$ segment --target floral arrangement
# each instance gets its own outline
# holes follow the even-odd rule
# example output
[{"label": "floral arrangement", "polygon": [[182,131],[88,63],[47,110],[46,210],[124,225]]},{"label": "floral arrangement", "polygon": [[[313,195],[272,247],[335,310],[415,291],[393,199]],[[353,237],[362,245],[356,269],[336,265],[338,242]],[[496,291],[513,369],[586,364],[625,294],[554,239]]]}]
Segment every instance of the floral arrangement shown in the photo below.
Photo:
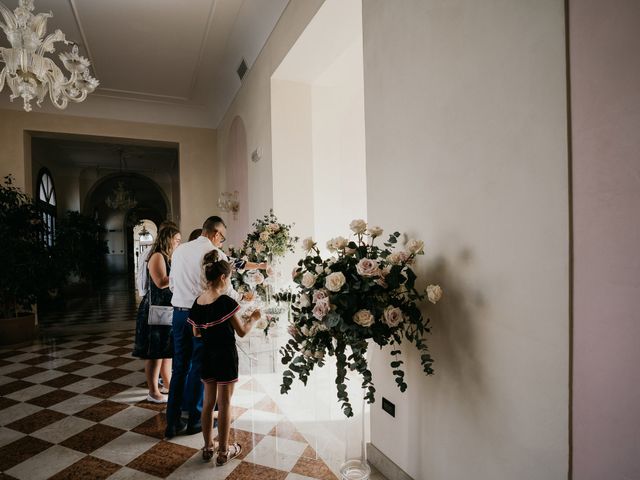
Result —
[{"label": "floral arrangement", "polygon": [[265,261],[272,262],[275,258],[284,256],[287,251],[294,252],[298,237],[292,236],[291,231],[292,225],[280,224],[272,209],[261,219],[256,220],[253,224],[253,229],[248,235],[241,248],[243,255],[250,261],[260,262]]},{"label": "floral arrangement", "polygon": [[[252,270],[235,271],[232,275],[232,282],[236,290],[240,292],[247,291],[254,291],[261,301],[269,303],[273,298],[278,304],[285,299],[279,294],[274,292],[276,273],[271,264],[289,251],[294,252],[298,237],[291,235],[292,225],[280,223],[271,209],[268,214],[253,223],[253,228],[239,249],[229,246],[228,255],[233,258],[258,263],[266,261],[270,264],[266,271]],[[268,336],[269,328],[277,322],[278,316],[264,312],[263,318],[256,326]]]},{"label": "floral arrangement", "polygon": [[417,255],[424,254],[424,243],[419,240],[409,240],[404,249],[395,251],[400,233],[394,232],[382,246],[375,245],[375,240],[384,233],[380,227],[368,227],[364,220],[355,220],[349,224],[356,240],[339,237],[329,240],[326,247],[334,255],[324,260],[312,238],[304,239],[303,246],[308,255],[299,261],[292,274],[299,291],[297,301],[292,307],[292,321],[288,330],[292,337],[281,349],[282,363],[289,366],[284,372],[281,393],[288,393],[296,376],[305,384],[315,365],[323,366],[325,355],[335,356],[337,367],[336,385],[338,399],[342,405],[343,413],[348,417],[353,415],[345,383],[348,368],[360,374],[367,403],[375,402],[375,390],[371,372],[368,368],[366,356],[369,339],[380,346],[392,345],[394,359],[390,364],[400,391],[406,391],[399,346],[405,338],[420,350],[423,371],[428,375],[433,374],[433,361],[424,338],[425,334],[430,332],[428,319],[424,319],[418,305],[425,297],[434,304],[440,299],[443,292],[439,285],[429,285],[423,293],[415,288],[416,276],[412,268]]}]

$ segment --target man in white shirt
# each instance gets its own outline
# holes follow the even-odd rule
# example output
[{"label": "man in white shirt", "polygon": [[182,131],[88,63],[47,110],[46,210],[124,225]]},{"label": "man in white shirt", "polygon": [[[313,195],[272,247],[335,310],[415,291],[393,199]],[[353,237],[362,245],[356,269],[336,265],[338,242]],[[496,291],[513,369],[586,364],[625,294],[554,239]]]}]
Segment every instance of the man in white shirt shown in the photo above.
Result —
[{"label": "man in white shirt", "polygon": [[[174,308],[172,330],[174,349],[172,372],[166,415],[167,421],[165,435],[168,439],[186,430],[187,435],[201,432],[200,416],[202,408],[203,388],[200,377],[202,358],[202,340],[193,336],[191,328],[187,322],[189,312],[195,300],[202,292],[201,268],[204,255],[213,249],[217,249],[221,254],[221,258],[227,260],[226,256],[220,249],[225,239],[226,225],[219,216],[211,216],[204,222],[201,236],[194,240],[179,246],[173,253],[169,278],[169,287],[173,293],[172,304]],[[242,298],[232,287],[226,294],[238,301]],[[187,426],[181,421],[181,414],[183,406],[189,415]]]}]

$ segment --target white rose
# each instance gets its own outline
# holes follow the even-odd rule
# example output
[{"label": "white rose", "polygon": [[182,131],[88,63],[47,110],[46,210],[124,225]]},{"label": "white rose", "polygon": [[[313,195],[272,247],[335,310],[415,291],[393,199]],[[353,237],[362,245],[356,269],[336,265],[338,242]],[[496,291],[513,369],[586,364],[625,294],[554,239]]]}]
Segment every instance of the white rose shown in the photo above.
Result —
[{"label": "white rose", "polygon": [[300,306],[300,307],[304,308],[310,306],[311,303],[310,300],[309,296],[306,294],[301,294],[298,302]]},{"label": "white rose", "polygon": [[370,311],[366,309],[362,309],[355,313],[353,319],[355,323],[364,327],[370,327],[374,322],[374,318]]},{"label": "white rose", "polygon": [[367,225],[365,221],[361,219],[356,219],[351,222],[349,226],[352,231],[356,234],[362,234],[366,231],[367,227]]},{"label": "white rose", "polygon": [[328,299],[329,295],[328,291],[324,289],[318,289],[313,292],[313,296],[312,299],[313,303],[317,303],[319,301],[324,299]]},{"label": "white rose", "polygon": [[274,233],[280,230],[280,226],[276,223],[270,223],[267,228],[270,232]]},{"label": "white rose", "polygon": [[369,277],[377,275],[379,271],[378,261],[366,258],[362,258],[358,263],[356,267],[358,274],[364,277]]},{"label": "white rose", "polygon": [[328,241],[327,244],[327,249],[332,253],[338,250],[341,250],[347,247],[349,242],[346,238],[339,236]]},{"label": "white rose", "polygon": [[265,319],[261,318],[255,323],[255,327],[259,329],[264,330],[268,325],[268,321]]},{"label": "white rose", "polygon": [[328,290],[334,292],[338,292],[346,282],[345,275],[341,272],[335,272],[328,275],[325,280],[325,285]]},{"label": "white rose", "polygon": [[333,253],[338,249],[335,247],[334,240],[335,239],[331,239],[327,241],[326,246],[326,247],[329,251],[329,252]]},{"label": "white rose", "polygon": [[382,235],[383,231],[383,229],[382,228],[378,226],[373,226],[375,227],[369,227],[368,229],[368,233],[371,237],[375,237],[374,238]]},{"label": "white rose", "polygon": [[393,265],[399,265],[404,263],[407,261],[408,257],[407,253],[403,251],[399,251],[391,254],[387,257],[387,261]]},{"label": "white rose", "polygon": [[442,297],[443,296],[443,292],[442,288],[438,285],[429,285],[426,289],[426,293],[429,301],[434,304],[438,302]]},{"label": "white rose", "polygon": [[300,332],[303,336],[307,337],[310,336],[310,329],[306,325],[302,325],[304,326],[300,327]]},{"label": "white rose", "polygon": [[316,265],[315,270],[317,274],[322,274],[324,271],[324,269],[322,265],[320,264],[318,265]]},{"label": "white rose", "polygon": [[254,251],[253,250],[251,247],[247,247],[246,249],[246,253],[249,254],[250,254]]},{"label": "white rose", "polygon": [[269,239],[270,234],[269,231],[264,231],[260,233],[259,237],[261,241],[265,241]]},{"label": "white rose", "polygon": [[389,306],[385,308],[383,313],[383,317],[386,324],[390,327],[395,327],[401,323],[404,318],[403,312],[397,307]]},{"label": "white rose", "polygon": [[324,299],[317,302],[314,307],[312,311],[314,317],[318,320],[322,320],[330,310],[330,305],[328,299]]},{"label": "white rose", "polygon": [[261,284],[265,281],[265,277],[259,272],[257,272],[253,274],[252,277],[256,285],[260,285]]},{"label": "white rose", "polygon": [[358,250],[350,248],[346,247],[348,248],[345,248],[345,254],[348,255],[353,255]]},{"label": "white rose", "polygon": [[309,252],[314,248],[315,244],[315,243],[311,237],[307,237],[309,238],[305,238],[302,242],[303,249],[307,252]]},{"label": "white rose", "polygon": [[416,254],[423,253],[424,243],[423,241],[414,239],[412,239],[407,242],[406,247],[409,252],[413,254]]},{"label": "white rose", "polygon": [[306,288],[311,288],[315,283],[317,277],[313,274],[310,272],[305,272],[302,277],[301,282],[302,285]]}]

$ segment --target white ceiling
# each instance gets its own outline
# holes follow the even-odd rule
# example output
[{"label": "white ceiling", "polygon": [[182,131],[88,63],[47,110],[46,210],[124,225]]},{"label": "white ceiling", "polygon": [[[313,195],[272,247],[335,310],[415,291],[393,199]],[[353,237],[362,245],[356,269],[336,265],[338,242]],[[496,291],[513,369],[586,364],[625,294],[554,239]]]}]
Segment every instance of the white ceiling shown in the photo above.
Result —
[{"label": "white ceiling", "polygon": [[[48,32],[60,28],[69,39],[79,44],[84,55],[90,57],[94,74],[100,81],[100,87],[83,104],[72,104],[63,112],[68,114],[203,127],[216,127],[241,85],[236,71],[243,57],[251,68],[289,0],[35,0],[35,13],[50,11],[55,15],[48,21]],[[7,7],[13,11],[19,0],[3,0]],[[1,92],[0,107],[6,107],[8,94]],[[56,111],[47,101],[42,111]],[[10,108],[20,108],[21,104],[16,101]],[[0,38],[0,45],[7,45],[6,38]]]}]

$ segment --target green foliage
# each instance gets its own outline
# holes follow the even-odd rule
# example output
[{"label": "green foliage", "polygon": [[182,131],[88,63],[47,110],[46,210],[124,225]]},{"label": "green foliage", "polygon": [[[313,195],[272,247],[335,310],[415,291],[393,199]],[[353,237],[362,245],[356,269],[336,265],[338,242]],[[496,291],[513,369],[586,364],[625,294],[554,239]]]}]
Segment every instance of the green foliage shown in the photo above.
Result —
[{"label": "green foliage", "polygon": [[100,284],[104,279],[106,274],[105,255],[108,251],[106,242],[100,239],[105,229],[92,218],[73,211],[68,211],[65,215],[59,218],[57,223],[54,247],[52,253],[56,261],[67,278],[70,273],[94,285]]},{"label": "green foliage", "polygon": [[289,329],[292,339],[281,348],[282,363],[289,366],[282,377],[281,392],[286,393],[291,389],[295,376],[305,384],[315,365],[323,366],[325,355],[335,356],[337,365],[336,392],[344,414],[349,417],[353,412],[346,386],[348,370],[359,373],[366,402],[375,402],[375,389],[371,372],[368,368],[366,357],[370,342],[381,346],[392,345],[394,359],[390,364],[398,388],[404,392],[407,386],[398,347],[405,339],[420,349],[423,371],[429,375],[433,373],[433,364],[424,335],[429,333],[428,320],[424,318],[418,304],[426,297],[415,288],[417,278],[412,268],[416,256],[423,254],[423,243],[413,240],[407,243],[406,250],[392,251],[398,244],[399,232],[392,233],[382,248],[375,245],[375,240],[383,230],[374,227],[365,233],[366,223],[354,221],[351,227],[355,234],[355,241],[339,237],[328,241],[327,246],[335,255],[324,260],[312,239],[303,240],[308,255],[300,260],[292,276],[299,289],[297,302],[292,307],[292,324]]},{"label": "green foliage", "polygon": [[14,185],[12,175],[4,176],[4,184],[0,186],[0,270],[0,294],[2,302],[0,316],[5,318],[17,315],[21,311],[30,311],[31,307],[46,290],[54,286],[51,279],[52,263],[48,250],[44,244],[43,237],[46,231],[41,215],[31,198]]}]

